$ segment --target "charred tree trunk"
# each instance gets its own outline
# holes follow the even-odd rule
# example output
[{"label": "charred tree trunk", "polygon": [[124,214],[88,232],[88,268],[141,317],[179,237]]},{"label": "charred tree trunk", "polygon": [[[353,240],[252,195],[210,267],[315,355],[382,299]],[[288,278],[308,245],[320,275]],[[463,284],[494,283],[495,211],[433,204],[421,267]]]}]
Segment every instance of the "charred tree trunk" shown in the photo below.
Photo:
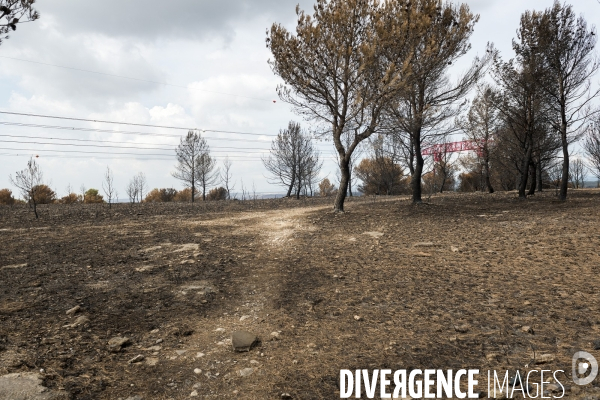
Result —
[{"label": "charred tree trunk", "polygon": [[526,191],[529,174],[529,166],[531,163],[531,158],[532,148],[528,143],[527,150],[522,161],[520,171],[521,169],[521,174],[518,188],[519,198],[526,198]]},{"label": "charred tree trunk", "polygon": [[563,132],[561,132],[561,136],[563,156],[562,176],[560,188],[559,199],[562,201],[566,201],[567,197],[568,184],[569,178],[569,163],[568,144],[566,132],[566,125],[565,123]]},{"label": "charred tree trunk", "polygon": [[531,181],[530,188],[528,193],[528,197],[534,195],[536,190],[537,176],[537,167],[535,163],[531,163],[533,164],[530,164],[531,177]]},{"label": "charred tree trunk", "polygon": [[347,193],[349,182],[350,176],[349,159],[346,159],[346,157],[340,157],[340,170],[341,176],[339,188],[337,194],[334,205],[335,212],[344,212],[344,203]]},{"label": "charred tree trunk", "polygon": [[414,152],[415,159],[414,174],[413,172],[411,181],[412,197],[412,203],[422,203],[422,189],[421,182],[423,169],[424,165],[424,161],[423,157],[421,153],[421,145],[420,141],[414,141],[415,154]]},{"label": "charred tree trunk", "polygon": [[543,170],[541,166],[541,163],[538,163],[537,174],[537,191],[541,193],[543,189]]}]

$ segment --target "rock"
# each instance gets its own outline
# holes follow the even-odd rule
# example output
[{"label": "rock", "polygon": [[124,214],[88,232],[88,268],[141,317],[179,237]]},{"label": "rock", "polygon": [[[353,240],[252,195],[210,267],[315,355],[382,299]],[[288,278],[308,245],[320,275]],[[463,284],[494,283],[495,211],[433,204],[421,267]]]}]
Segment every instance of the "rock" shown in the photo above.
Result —
[{"label": "rock", "polygon": [[593,342],[593,346],[594,350],[600,350],[600,338],[599,340],[596,340]]},{"label": "rock", "polygon": [[198,368],[195,368],[193,372],[196,374],[198,374],[198,375],[202,373],[202,370]]},{"label": "rock", "polygon": [[176,350],[176,354],[181,356],[182,355],[186,353],[188,351],[186,350]]},{"label": "rock", "polygon": [[451,251],[455,253],[459,252],[459,248],[454,246],[451,246]]},{"label": "rock", "polygon": [[459,333],[466,333],[470,330],[470,326],[467,324],[463,324],[459,326],[455,326],[455,331]]},{"label": "rock", "polygon": [[243,331],[234,331],[232,334],[232,341],[233,349],[238,352],[245,352],[250,351],[251,348],[257,344],[259,340],[257,336],[249,332]]},{"label": "rock", "polygon": [[553,362],[555,359],[556,358],[554,354],[543,354],[537,357],[536,358],[536,364],[541,364]]},{"label": "rock", "polygon": [[139,395],[135,395],[137,396],[132,396],[127,398],[126,400],[143,400],[143,398]]},{"label": "rock", "polygon": [[128,363],[131,364],[142,362],[145,358],[144,356],[140,354],[129,360]]},{"label": "rock", "polygon": [[88,317],[84,316],[79,316],[72,324],[68,324],[62,327],[67,328],[75,328],[81,326],[83,326],[90,322],[90,320]]},{"label": "rock", "polygon": [[272,340],[276,340],[280,339],[280,333],[275,331],[276,332],[273,332],[269,335],[271,336]]},{"label": "rock", "polygon": [[282,393],[281,395],[281,399],[284,400],[292,400],[292,396],[290,394],[286,393]]},{"label": "rock", "polygon": [[532,334],[532,335],[534,334],[534,330],[529,326],[524,326],[521,328],[521,332],[522,331],[526,333]]},{"label": "rock", "polygon": [[66,394],[58,392],[52,391],[42,385],[43,381],[42,376],[37,373],[27,372],[16,373],[0,376],[0,399],[21,400],[50,400],[67,399]]},{"label": "rock", "polygon": [[553,384],[544,385],[544,387],[548,390],[552,392],[562,391],[562,389],[560,385],[552,383]]},{"label": "rock", "polygon": [[259,362],[255,360],[250,360],[250,364],[259,364]]},{"label": "rock", "polygon": [[354,320],[358,321],[362,321],[362,317],[357,315],[355,315],[354,318]]},{"label": "rock", "polygon": [[154,342],[157,344],[159,344],[163,342],[163,339],[158,339]]},{"label": "rock", "polygon": [[249,315],[245,315],[240,318],[240,322],[241,322],[247,319],[249,319],[252,317]]},{"label": "rock", "polygon": [[142,349],[145,351],[150,351],[154,352],[162,350],[162,347],[160,346],[152,346],[150,347]]},{"label": "rock", "polygon": [[192,393],[191,391],[190,397],[198,397],[198,393],[195,389]]},{"label": "rock", "polygon": [[238,371],[238,374],[243,377],[246,377],[252,375],[254,372],[255,371],[254,368],[245,368],[243,369]]},{"label": "rock", "polygon": [[217,332],[222,333],[226,331],[224,328],[218,328],[214,330],[216,331],[214,332]]},{"label": "rock", "polygon": [[131,342],[130,338],[124,337],[114,337],[109,340],[108,344],[110,352],[117,352],[121,351],[122,347],[124,347],[130,344],[131,344]]},{"label": "rock", "polygon": [[531,302],[527,301],[526,301],[522,304],[526,306],[532,305],[531,304]]},{"label": "rock", "polygon": [[486,358],[488,361],[489,362],[497,361],[501,355],[498,353],[488,353],[490,354],[486,354]]},{"label": "rock", "polygon": [[200,352],[198,352],[195,357],[198,358],[204,357],[205,355],[204,353]]},{"label": "rock", "polygon": [[418,242],[420,243],[416,243],[412,246],[417,247],[433,247],[436,245],[432,242]]},{"label": "rock", "polygon": [[145,361],[148,366],[154,366],[158,364],[159,360],[158,358],[150,357],[148,359],[147,357]]},{"label": "rock", "polygon": [[79,305],[76,306],[66,311],[66,315],[73,315],[78,312],[81,308]]}]

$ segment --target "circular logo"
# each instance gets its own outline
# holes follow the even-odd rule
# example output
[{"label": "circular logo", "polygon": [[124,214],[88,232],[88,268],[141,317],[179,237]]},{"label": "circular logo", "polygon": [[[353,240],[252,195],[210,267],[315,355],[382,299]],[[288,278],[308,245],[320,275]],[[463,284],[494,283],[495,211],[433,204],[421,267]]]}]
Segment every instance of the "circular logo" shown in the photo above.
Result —
[{"label": "circular logo", "polygon": [[[598,374],[598,365],[597,361],[591,354],[584,351],[579,351],[574,354],[572,361],[572,374],[573,380],[576,385],[586,385],[594,381]],[[588,373],[589,370],[589,375],[581,377],[580,376]]]}]

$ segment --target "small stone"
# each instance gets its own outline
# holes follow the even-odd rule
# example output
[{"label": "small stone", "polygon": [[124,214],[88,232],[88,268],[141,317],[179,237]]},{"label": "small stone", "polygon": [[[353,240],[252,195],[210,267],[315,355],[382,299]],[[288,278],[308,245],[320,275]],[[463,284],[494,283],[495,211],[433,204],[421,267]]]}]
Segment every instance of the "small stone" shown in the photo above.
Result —
[{"label": "small stone", "polygon": [[202,383],[197,382],[199,383],[196,383],[191,387],[195,390],[200,389],[202,385],[200,384]]},{"label": "small stone", "polygon": [[455,331],[459,333],[466,333],[470,330],[470,326],[467,324],[463,324],[459,326],[455,326]]},{"label": "small stone", "polygon": [[155,329],[149,332],[152,334],[155,334],[159,332],[159,329]]},{"label": "small stone", "polygon": [[250,364],[259,364],[259,362],[255,360],[250,360]]},{"label": "small stone", "polygon": [[541,364],[553,362],[555,359],[555,355],[553,354],[543,354],[538,357],[536,357],[536,364]]},{"label": "small stone", "polygon": [[187,350],[176,350],[177,355],[181,355],[185,354]]},{"label": "small stone", "polygon": [[153,357],[149,357],[148,359],[147,357],[145,361],[148,366],[154,366],[158,364],[159,360],[158,358]]},{"label": "small stone", "polygon": [[355,315],[354,318],[356,321],[362,321],[362,317],[357,315]]},{"label": "small stone", "polygon": [[194,371],[194,373],[199,375],[200,374],[202,373],[202,370],[198,368],[195,368]]},{"label": "small stone", "polygon": [[232,334],[232,341],[233,349],[238,352],[248,352],[251,348],[257,344],[259,340],[257,336],[249,332],[243,331],[234,331]]},{"label": "small stone", "polygon": [[75,328],[80,326],[84,326],[86,324],[90,322],[90,320],[88,317],[84,316],[80,316],[75,320],[73,324],[69,324],[64,326],[64,328]]},{"label": "small stone", "polygon": [[275,331],[276,332],[273,332],[269,335],[271,336],[272,340],[276,340],[280,339],[280,333]]},{"label": "small stone", "polygon": [[557,391],[562,390],[560,385],[552,383],[551,384],[545,385],[544,386],[546,389],[552,392],[556,392]]},{"label": "small stone", "polygon": [[534,335],[532,334],[534,334],[534,330],[529,326],[523,326],[520,330],[526,333]]},{"label": "small stone", "polygon": [[200,352],[198,352],[195,357],[198,358],[204,357],[205,355],[204,353]]},{"label": "small stone", "polygon": [[192,393],[191,391],[190,397],[198,397],[198,393],[195,389]]},{"label": "small stone", "polygon": [[489,362],[497,361],[500,355],[499,353],[488,353],[490,354],[486,354],[486,358],[488,361]]},{"label": "small stone", "polygon": [[254,368],[245,368],[243,369],[238,371],[238,374],[243,377],[245,377],[249,376],[254,373]]},{"label": "small stone", "polygon": [[451,251],[455,253],[459,252],[459,248],[454,246],[451,246]]},{"label": "small stone", "polygon": [[153,346],[143,349],[145,351],[149,351],[156,352],[161,350],[163,348],[160,346]]},{"label": "small stone", "polygon": [[284,400],[291,400],[292,398],[292,396],[288,393],[282,393],[281,395],[281,399]]},{"label": "small stone", "polygon": [[140,354],[129,360],[128,363],[131,364],[138,363],[144,360],[145,358],[144,356]]},{"label": "small stone", "polygon": [[526,301],[522,304],[526,306],[532,305],[531,304],[531,302],[527,301]]},{"label": "small stone", "polygon": [[214,330],[216,331],[214,332],[217,332],[222,333],[226,331],[224,328],[218,328]]},{"label": "small stone", "polygon": [[163,341],[163,339],[157,339],[155,343],[158,344],[162,343]]},{"label": "small stone", "polygon": [[78,312],[81,308],[79,305],[76,306],[66,311],[66,315],[73,315]]},{"label": "small stone", "polygon": [[247,319],[249,319],[252,317],[249,315],[245,315],[240,318],[240,322],[241,322]]},{"label": "small stone", "polygon": [[131,342],[130,338],[124,337],[114,337],[109,340],[108,344],[110,352],[118,352],[122,349],[121,348],[126,346],[130,344]]}]

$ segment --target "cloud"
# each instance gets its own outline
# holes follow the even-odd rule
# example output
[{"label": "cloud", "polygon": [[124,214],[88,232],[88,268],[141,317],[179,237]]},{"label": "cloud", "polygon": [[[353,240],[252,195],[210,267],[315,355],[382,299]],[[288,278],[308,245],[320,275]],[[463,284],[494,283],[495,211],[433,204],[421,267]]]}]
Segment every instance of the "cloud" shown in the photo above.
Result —
[{"label": "cloud", "polygon": [[[235,33],[238,21],[264,17],[279,19],[283,17],[287,20],[294,16],[294,10],[297,2],[276,0],[159,0],[113,0],[91,1],[46,0],[37,5],[43,20],[49,13],[54,23],[64,32],[97,32],[117,37],[133,37],[144,40],[164,40],[174,37],[193,39],[203,39],[215,35],[230,41]],[[305,8],[311,7],[312,2],[303,1]]]}]

